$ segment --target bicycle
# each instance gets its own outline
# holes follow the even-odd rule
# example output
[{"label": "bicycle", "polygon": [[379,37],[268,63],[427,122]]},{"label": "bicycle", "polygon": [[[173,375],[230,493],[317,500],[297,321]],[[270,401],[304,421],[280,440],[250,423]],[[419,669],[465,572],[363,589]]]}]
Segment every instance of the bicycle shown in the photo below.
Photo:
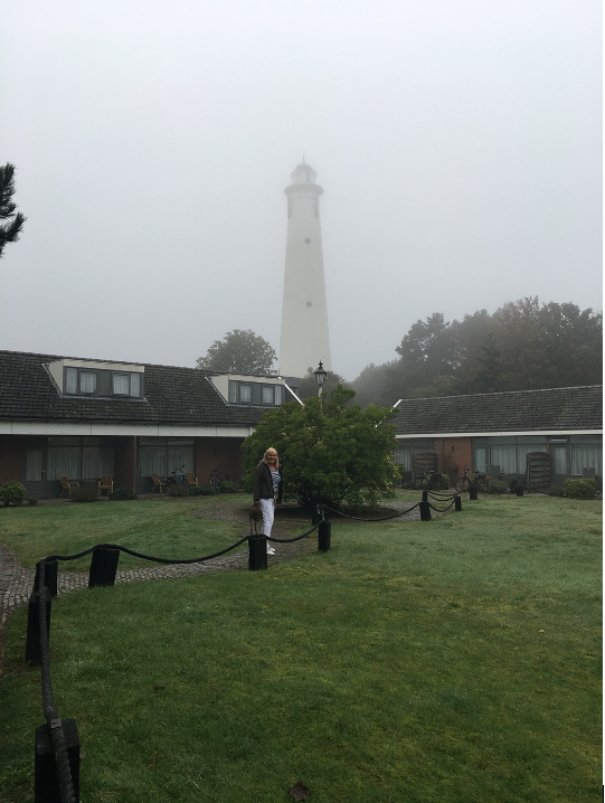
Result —
[{"label": "bicycle", "polygon": [[210,475],[209,485],[211,493],[220,493],[221,489],[221,485],[220,476],[222,472],[218,468],[214,468]]},{"label": "bicycle", "polygon": [[472,470],[467,466],[465,466],[463,476],[458,479],[455,484],[455,488],[457,492],[470,491],[471,486],[480,488],[486,479],[486,474],[480,472],[476,470]]}]

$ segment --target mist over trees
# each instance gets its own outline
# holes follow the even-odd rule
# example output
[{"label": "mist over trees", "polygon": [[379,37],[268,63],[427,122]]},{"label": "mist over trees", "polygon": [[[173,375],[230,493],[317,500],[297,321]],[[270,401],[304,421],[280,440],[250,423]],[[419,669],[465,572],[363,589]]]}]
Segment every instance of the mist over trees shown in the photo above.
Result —
[{"label": "mist over trees", "polygon": [[222,340],[216,340],[209,348],[205,356],[198,358],[196,368],[207,369],[229,373],[267,375],[271,373],[277,357],[275,352],[270,343],[250,330],[236,330],[227,333]]},{"label": "mist over trees", "polygon": [[490,315],[484,309],[465,316],[462,321],[446,322],[442,313],[435,313],[423,320],[416,321],[395,349],[400,358],[381,365],[369,364],[351,384],[357,393],[357,401],[361,404],[375,403],[392,406],[398,398],[427,397],[596,384],[602,383],[602,314],[589,309],[583,310],[573,303],[540,303],[537,297],[528,297],[504,305]]}]

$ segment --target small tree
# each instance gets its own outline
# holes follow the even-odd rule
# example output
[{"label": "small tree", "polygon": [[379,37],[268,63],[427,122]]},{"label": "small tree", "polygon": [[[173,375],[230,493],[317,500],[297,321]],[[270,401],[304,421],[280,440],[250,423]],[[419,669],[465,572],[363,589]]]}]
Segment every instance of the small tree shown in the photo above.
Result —
[{"label": "small tree", "polygon": [[0,220],[2,223],[0,226],[0,257],[6,244],[17,240],[26,219],[21,212],[16,212],[16,205],[12,200],[15,191],[14,182],[14,174],[15,168],[10,162],[5,165],[0,167]]},{"label": "small tree", "polygon": [[261,374],[266,375],[271,373],[273,365],[276,359],[276,353],[267,341],[250,330],[235,330],[227,333],[223,339],[215,341],[209,348],[206,355],[197,359],[196,368],[207,369],[224,372],[246,374]]},{"label": "small tree", "polygon": [[392,412],[385,408],[371,406],[365,409],[349,403],[355,394],[352,390],[339,387],[321,402],[316,398],[309,399],[304,406],[291,402],[265,414],[252,435],[244,443],[244,466],[250,472],[269,445],[278,449],[284,470],[285,493],[303,505],[322,503],[337,507],[344,502],[355,504],[364,502],[375,503],[379,496],[390,494],[397,474],[393,459],[395,444],[394,426],[387,422]]}]

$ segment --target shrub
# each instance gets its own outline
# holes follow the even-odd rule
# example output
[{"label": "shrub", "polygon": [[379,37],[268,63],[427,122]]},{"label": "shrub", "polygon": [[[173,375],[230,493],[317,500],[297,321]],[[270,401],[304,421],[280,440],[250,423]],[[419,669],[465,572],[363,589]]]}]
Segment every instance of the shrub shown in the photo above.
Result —
[{"label": "shrub", "polygon": [[226,480],[220,483],[220,492],[225,493],[233,493],[238,492],[242,490],[242,484],[235,481],[230,480]]},{"label": "shrub", "polygon": [[568,498],[583,499],[593,499],[596,497],[597,489],[597,485],[595,479],[568,479],[563,482],[563,496]]},{"label": "shrub", "polygon": [[182,497],[189,496],[190,489],[186,486],[179,483],[172,483],[169,487],[168,491],[168,495],[172,497]]},{"label": "shrub", "polygon": [[0,501],[2,501],[5,506],[12,505],[18,506],[22,504],[25,494],[25,488],[21,482],[15,480],[0,487]]},{"label": "shrub", "polygon": [[512,475],[505,478],[511,493],[516,493],[517,489],[521,488],[525,491],[525,482],[523,478],[516,475]]},{"label": "shrub", "polygon": [[412,487],[417,490],[435,490],[433,491],[447,490],[450,486],[449,478],[447,474],[442,474],[437,472],[433,472],[428,476],[423,479],[418,479],[414,482]]},{"label": "shrub", "polygon": [[137,495],[133,489],[126,488],[122,489],[116,489],[108,493],[108,498],[110,501],[131,500],[137,499]]},{"label": "shrub", "polygon": [[481,486],[481,490],[486,493],[493,494],[501,494],[508,493],[510,489],[508,483],[503,480],[495,479],[490,479],[483,482]]},{"label": "shrub", "polygon": [[195,486],[189,488],[189,495],[191,496],[206,495],[210,495],[214,493],[208,484],[204,486]]}]

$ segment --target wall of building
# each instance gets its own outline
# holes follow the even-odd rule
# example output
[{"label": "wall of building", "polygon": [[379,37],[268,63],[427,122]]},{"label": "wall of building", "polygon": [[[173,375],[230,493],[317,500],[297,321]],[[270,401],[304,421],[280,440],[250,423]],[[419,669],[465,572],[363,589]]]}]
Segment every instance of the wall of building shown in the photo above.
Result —
[{"label": "wall of building", "polygon": [[435,439],[435,450],[438,456],[438,463],[439,471],[448,475],[452,484],[460,477],[463,476],[465,466],[472,467],[472,440],[469,436],[459,438],[441,438]]}]

